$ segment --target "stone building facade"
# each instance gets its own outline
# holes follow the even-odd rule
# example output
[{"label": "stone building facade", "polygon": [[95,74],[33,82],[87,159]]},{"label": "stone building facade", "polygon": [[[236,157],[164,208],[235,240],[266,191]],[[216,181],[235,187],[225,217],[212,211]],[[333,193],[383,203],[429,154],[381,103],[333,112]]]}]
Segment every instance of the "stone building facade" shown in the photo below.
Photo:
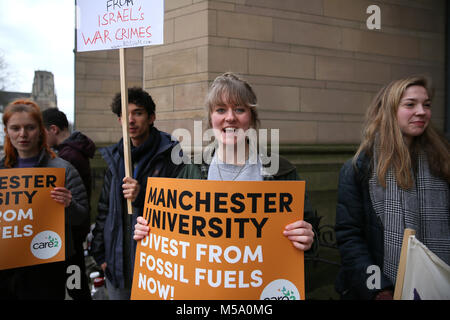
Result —
[{"label": "stone building facade", "polygon": [[[111,50],[107,51],[99,51],[75,53],[75,114],[74,127],[88,135],[97,144],[106,144],[117,142],[122,135],[120,124],[116,117],[110,109],[110,105],[115,94],[120,92],[119,50]],[[128,86],[143,86],[143,48],[132,48],[127,50],[127,78]]]},{"label": "stone building facade", "polygon": [[54,76],[52,72],[44,71],[35,71],[35,74],[32,88],[31,97],[33,100],[37,102],[41,110],[44,110],[50,108],[57,108],[57,96],[55,91]]},{"label": "stone building facade", "polygon": [[382,16],[381,30],[368,30],[366,9],[373,1],[353,0],[247,0],[206,1],[179,0],[166,2],[165,33],[165,46],[144,47],[144,87],[150,90],[158,102],[159,126],[171,131],[175,128],[186,126],[186,119],[201,118],[203,114],[203,100],[210,82],[220,73],[230,70],[245,76],[254,86],[259,99],[263,127],[281,129],[281,144],[343,144],[359,142],[362,118],[368,104],[377,90],[392,79],[415,73],[423,73],[432,77],[438,89],[433,117],[438,127],[442,128],[443,120],[444,56],[444,36],[445,30],[444,1],[378,1]]},{"label": "stone building facade", "polygon": [[[211,81],[218,75],[226,71],[232,71],[241,75],[253,85],[259,100],[259,112],[263,128],[280,128],[281,153],[297,165],[299,172],[306,181],[312,202],[325,227],[334,225],[338,172],[344,161],[351,157],[360,141],[364,114],[375,93],[392,79],[415,74],[424,74],[432,78],[435,89],[433,109],[433,121],[440,130],[445,130],[445,85],[446,1],[440,0],[165,0],[164,45],[129,49],[128,72],[129,85],[142,85],[153,97],[157,106],[156,127],[169,132],[180,127],[193,131],[194,121],[204,119],[204,99]],[[121,135],[120,126],[108,107],[114,94],[119,91],[118,51],[76,53],[76,105],[75,122],[76,128],[88,134],[99,144],[117,141]],[[378,5],[381,15],[381,29],[369,30],[367,22],[371,15],[366,9],[372,5]]]},{"label": "stone building facade", "polygon": [[42,111],[48,108],[53,108],[57,107],[57,97],[55,89],[54,80],[54,76],[52,72],[37,70],[36,69],[35,73],[31,92],[20,92],[0,91],[0,114],[8,104],[14,100],[19,99],[31,99],[37,103],[40,107]]},{"label": "stone building facade", "polygon": [[[436,88],[433,119],[438,128],[444,130],[445,36],[445,0],[424,1],[389,0],[379,1],[353,0],[165,0],[165,45],[128,49],[128,85],[141,85],[152,93],[157,105],[157,126],[169,132],[181,127],[192,128],[192,120],[203,118],[203,100],[211,81],[223,71],[233,71],[247,78],[258,94],[263,128],[280,128],[281,144],[353,144],[359,142],[362,119],[367,106],[376,91],[392,79],[418,73],[431,76]],[[105,134],[115,121],[108,108],[112,95],[119,90],[118,51],[102,51],[76,54],[76,127],[93,134],[95,141],[106,143],[117,140],[121,132]],[[369,16],[365,10],[374,3],[381,8],[381,30],[368,30],[366,23]],[[95,118],[104,115],[105,122],[99,126]]]}]

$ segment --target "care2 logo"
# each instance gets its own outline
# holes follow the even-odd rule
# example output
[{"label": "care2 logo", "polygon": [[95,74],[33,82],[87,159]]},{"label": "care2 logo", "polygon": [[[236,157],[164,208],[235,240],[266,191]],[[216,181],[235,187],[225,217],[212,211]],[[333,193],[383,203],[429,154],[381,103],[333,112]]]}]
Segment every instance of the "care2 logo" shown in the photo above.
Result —
[{"label": "care2 logo", "polygon": [[293,283],[288,280],[284,279],[278,279],[269,283],[264,289],[260,297],[261,300],[300,300],[300,294],[297,288]]},{"label": "care2 logo", "polygon": [[33,238],[30,245],[30,249],[33,255],[37,258],[45,260],[45,259],[49,259],[55,256],[60,251],[62,242],[60,237],[57,233],[52,231],[47,230],[39,233]]}]

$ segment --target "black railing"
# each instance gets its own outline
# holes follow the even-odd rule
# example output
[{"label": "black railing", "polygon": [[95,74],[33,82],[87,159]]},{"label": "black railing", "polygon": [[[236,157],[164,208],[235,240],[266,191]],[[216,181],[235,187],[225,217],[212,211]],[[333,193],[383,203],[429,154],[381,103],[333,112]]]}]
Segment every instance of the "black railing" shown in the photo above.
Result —
[{"label": "black railing", "polygon": [[311,248],[305,255],[305,259],[313,262],[314,265],[317,262],[321,262],[333,265],[340,266],[340,262],[328,259],[321,256],[320,248],[323,247],[338,250],[334,228],[334,226],[326,224],[321,226],[320,224],[322,217],[317,215],[317,211],[314,211],[314,217],[309,222],[312,224],[313,230],[315,234],[314,238],[314,242]]}]

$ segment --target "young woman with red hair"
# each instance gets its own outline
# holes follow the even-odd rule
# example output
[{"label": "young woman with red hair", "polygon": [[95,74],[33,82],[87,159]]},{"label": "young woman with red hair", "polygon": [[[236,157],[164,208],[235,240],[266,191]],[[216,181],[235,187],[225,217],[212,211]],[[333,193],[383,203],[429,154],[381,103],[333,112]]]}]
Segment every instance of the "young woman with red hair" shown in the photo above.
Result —
[{"label": "young woman with red hair", "polygon": [[[56,187],[50,192],[53,200],[64,205],[65,209],[65,236],[66,258],[70,257],[74,252],[70,230],[72,225],[79,225],[87,218],[88,206],[87,196],[81,179],[78,173],[71,164],[62,159],[57,157],[47,144],[46,139],[46,134],[40,110],[37,104],[28,100],[16,100],[7,106],[4,112],[3,120],[5,135],[4,148],[5,156],[0,162],[0,169],[38,167],[65,168],[65,187]],[[65,299],[65,276],[67,267],[65,262],[56,262],[27,267],[17,268],[0,271],[0,299]]]}]

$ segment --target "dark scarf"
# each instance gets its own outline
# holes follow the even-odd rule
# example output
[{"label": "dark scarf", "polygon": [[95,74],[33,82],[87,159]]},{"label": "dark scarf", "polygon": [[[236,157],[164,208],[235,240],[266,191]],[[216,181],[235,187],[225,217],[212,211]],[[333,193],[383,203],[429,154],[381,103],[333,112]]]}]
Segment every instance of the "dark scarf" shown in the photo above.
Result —
[{"label": "dark scarf", "polygon": [[[131,143],[131,156],[133,172],[133,178],[137,180],[140,185],[145,185],[148,174],[142,174],[143,170],[145,170],[149,163],[153,158],[156,154],[160,144],[161,138],[159,132],[155,127],[151,127],[150,130],[149,136],[145,142],[139,146],[135,148]],[[120,161],[119,166],[119,176],[122,181],[125,176],[125,166],[124,161]],[[118,150],[122,160],[124,156],[123,145],[123,139],[121,139],[118,145]]]},{"label": "dark scarf", "polygon": [[[137,180],[141,187],[140,195],[145,192],[147,177],[152,175],[152,172],[148,172],[148,167],[153,159],[157,155],[160,146],[161,138],[159,131],[153,126],[150,129],[149,136],[144,143],[137,147],[135,147],[130,143],[131,147],[132,177]],[[132,231],[135,221],[132,215],[127,215],[124,210],[123,221],[123,253],[129,253],[124,255],[123,266],[125,288],[131,288],[134,260],[135,243],[132,239]],[[119,164],[119,177],[121,182],[125,176],[125,164],[123,160],[124,156],[123,145],[123,138],[118,144],[118,151],[121,157],[121,160]],[[139,208],[134,208],[133,212],[139,214]]]}]

